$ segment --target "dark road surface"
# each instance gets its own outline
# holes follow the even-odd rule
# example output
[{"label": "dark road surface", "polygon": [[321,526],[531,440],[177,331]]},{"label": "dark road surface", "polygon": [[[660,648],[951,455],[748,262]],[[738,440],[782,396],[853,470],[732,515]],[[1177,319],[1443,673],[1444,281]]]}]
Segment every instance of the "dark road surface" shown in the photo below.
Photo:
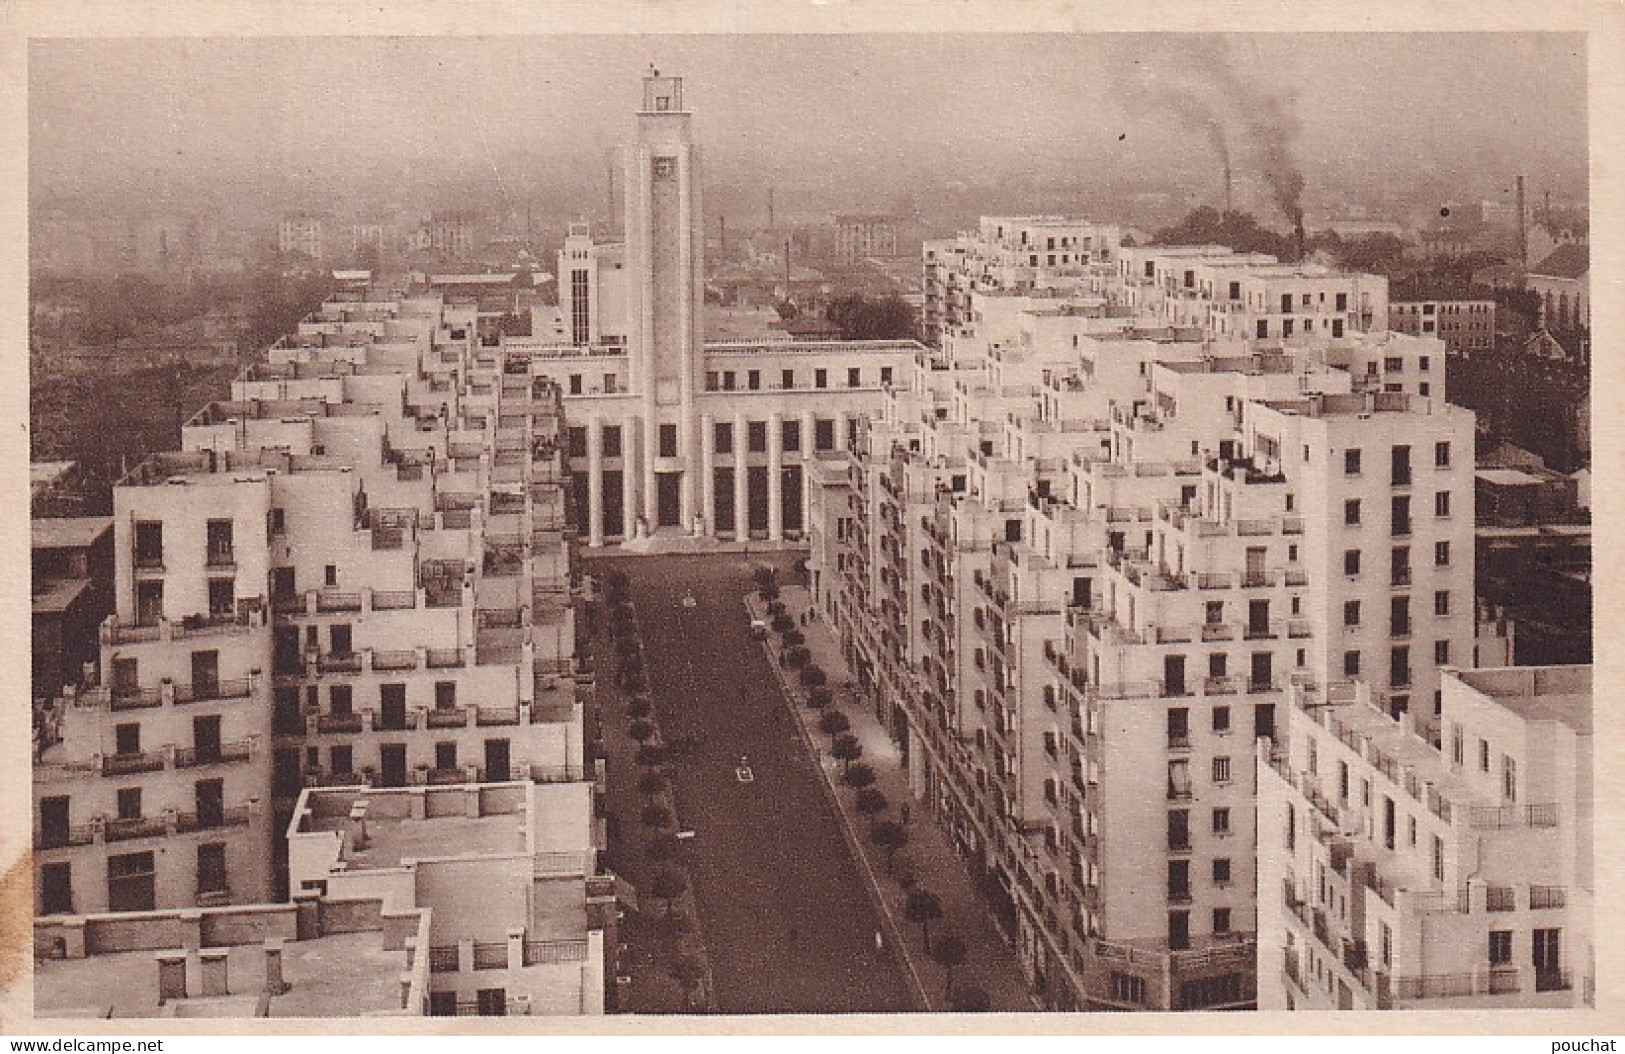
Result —
[{"label": "dark road surface", "polygon": [[[879,927],[867,893],[819,782],[821,777],[800,741],[760,646],[751,638],[742,596],[752,589],[752,556],[723,554],[591,560],[586,569],[597,574],[616,567],[629,574],[662,734],[667,741],[694,742],[674,759],[678,823],[696,834],[684,844],[703,935],[710,956],[719,1010],[724,1013],[826,1013],[912,1010],[903,974],[889,951],[877,952],[874,937]],[[742,783],[736,771],[746,758],[753,781]],[[682,602],[690,592],[698,603],[690,610]]]}]

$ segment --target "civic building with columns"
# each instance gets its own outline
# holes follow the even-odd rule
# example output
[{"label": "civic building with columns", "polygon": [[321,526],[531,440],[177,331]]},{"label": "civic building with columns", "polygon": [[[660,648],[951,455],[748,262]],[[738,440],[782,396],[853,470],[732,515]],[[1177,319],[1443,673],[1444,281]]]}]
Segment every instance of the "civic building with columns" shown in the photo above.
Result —
[{"label": "civic building with columns", "polygon": [[704,342],[704,246],[699,157],[680,79],[652,71],[645,77],[635,139],[624,151],[625,242],[597,242],[584,227],[572,228],[559,260],[560,311],[571,339],[501,338],[505,371],[553,378],[564,392],[578,533],[593,548],[614,542],[651,544],[675,539],[792,542],[804,538],[811,461],[846,449],[860,420],[876,411],[885,390],[907,385],[923,346],[913,341],[806,342],[786,340]]}]

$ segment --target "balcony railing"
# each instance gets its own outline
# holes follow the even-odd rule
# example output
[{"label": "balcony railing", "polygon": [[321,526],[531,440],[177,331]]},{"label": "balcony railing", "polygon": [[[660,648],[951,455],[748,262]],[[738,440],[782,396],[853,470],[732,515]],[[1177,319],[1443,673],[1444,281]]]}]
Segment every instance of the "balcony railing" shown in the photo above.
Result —
[{"label": "balcony railing", "polygon": [[176,814],[176,829],[180,832],[187,832],[248,825],[250,818],[249,808],[245,805],[223,808],[216,811],[192,812],[180,812]]},{"label": "balcony railing", "polygon": [[1401,1000],[1421,1000],[1439,998],[1460,998],[1488,994],[1510,994],[1520,991],[1518,971],[1512,968],[1491,968],[1487,970],[1465,973],[1423,975],[1393,978],[1394,997]]},{"label": "balcony railing", "polygon": [[1519,806],[1511,805],[1496,807],[1471,807],[1469,814],[1469,826],[1474,829],[1496,829],[1522,827],[1556,827],[1558,822],[1558,807],[1556,803],[1544,803]]},{"label": "balcony railing", "polygon": [[364,724],[362,714],[358,712],[336,714],[332,713],[317,715],[317,731],[323,733],[335,733],[358,734],[363,730]]},{"label": "balcony railing", "polygon": [[94,827],[88,824],[59,827],[44,828],[34,831],[33,843],[35,850],[41,850],[93,844],[94,840]]},{"label": "balcony railing", "polygon": [[518,707],[509,708],[479,707],[476,711],[476,724],[481,727],[515,725],[519,724],[520,712]]},{"label": "balcony railing", "polygon": [[358,653],[325,653],[318,656],[316,664],[319,672],[324,673],[360,673],[362,669],[362,656]]},{"label": "balcony railing", "polygon": [[456,945],[431,947],[429,951],[429,968],[432,973],[454,973],[459,971],[459,950]]},{"label": "balcony railing", "polygon": [[176,748],[174,764],[177,768],[213,764],[232,763],[249,759],[253,752],[253,740],[244,739],[220,744],[212,749],[200,749],[196,747]]},{"label": "balcony railing", "polygon": [[210,681],[195,681],[190,685],[176,685],[174,689],[174,703],[180,704],[229,699],[247,698],[252,695],[253,683],[252,678],[235,678],[231,679]]},{"label": "balcony railing", "polygon": [[371,653],[371,660],[372,669],[376,671],[391,671],[416,669],[417,657],[415,650],[382,650],[374,649]]},{"label": "balcony railing", "polygon": [[448,649],[426,649],[425,655],[426,665],[430,669],[443,668],[456,668],[464,665],[464,653],[462,648],[452,648]]},{"label": "balcony railing", "polygon": [[162,694],[157,688],[114,688],[110,695],[110,708],[114,711],[156,707],[162,704]]},{"label": "balcony railing", "polygon": [[107,841],[119,841],[162,836],[168,833],[167,821],[162,817],[137,817],[131,818],[110,819],[104,822],[104,836]]},{"label": "balcony railing", "polygon": [[102,771],[104,776],[121,776],[162,770],[165,766],[165,756],[160,752],[137,752],[104,756],[102,760]]},{"label": "balcony railing", "polygon": [[584,939],[556,939],[558,940],[525,941],[523,955],[523,965],[528,966],[582,962],[586,960],[588,952],[588,941]]},{"label": "balcony railing", "polygon": [[475,942],[473,946],[473,966],[474,970],[505,969],[508,965],[508,947],[506,942]]},{"label": "balcony railing", "polygon": [[460,707],[437,707],[426,711],[427,728],[434,729],[460,728],[468,726],[468,709]]}]

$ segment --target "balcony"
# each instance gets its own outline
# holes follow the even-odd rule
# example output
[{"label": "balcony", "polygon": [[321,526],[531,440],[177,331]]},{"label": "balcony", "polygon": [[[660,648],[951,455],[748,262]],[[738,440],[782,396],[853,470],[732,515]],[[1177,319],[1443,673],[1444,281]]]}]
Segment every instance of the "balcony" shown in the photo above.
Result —
[{"label": "balcony", "polygon": [[221,744],[214,748],[202,750],[196,747],[176,748],[174,764],[178,768],[230,763],[247,760],[252,756],[254,743],[250,738]]},{"label": "balcony", "polygon": [[584,939],[556,939],[558,940],[526,941],[523,948],[523,965],[529,966],[584,962],[588,953],[588,942]]},{"label": "balcony", "polygon": [[122,776],[148,772],[161,771],[165,766],[165,755],[160,752],[136,752],[104,756],[102,760],[102,775],[107,776]]},{"label": "balcony", "polygon": [[168,826],[164,817],[135,817],[131,818],[110,819],[105,821],[104,836],[107,841],[123,841],[143,838],[165,836],[168,832]]},{"label": "balcony", "polygon": [[515,725],[519,724],[520,712],[518,707],[507,708],[487,707],[478,707],[475,712],[476,726],[485,727]]},{"label": "balcony", "polygon": [[1231,623],[1221,622],[1203,623],[1201,631],[1201,637],[1204,642],[1228,641],[1236,639],[1236,626]]},{"label": "balcony", "polygon": [[1393,978],[1393,994],[1395,999],[1405,1001],[1472,997],[1489,994],[1513,994],[1520,991],[1520,980],[1517,968],[1492,967],[1488,969],[1465,973],[1420,975]]},{"label": "balcony", "polygon": [[1539,828],[1558,826],[1558,807],[1556,803],[1546,803],[1520,806],[1510,805],[1495,807],[1471,807],[1469,814],[1469,826],[1476,830],[1528,827]]},{"label": "balcony", "polygon": [[44,850],[93,844],[94,840],[94,826],[86,824],[35,830],[33,837],[34,850]]},{"label": "balcony", "polygon": [[318,655],[316,662],[317,670],[322,674],[337,673],[360,673],[362,669],[362,656],[358,653],[325,653]]},{"label": "balcony", "polygon": [[236,678],[234,679],[207,681],[195,681],[190,685],[176,685],[174,689],[174,703],[181,705],[210,701],[247,698],[252,695],[254,681],[250,678]]},{"label": "balcony", "polygon": [[358,734],[363,731],[364,723],[362,714],[358,712],[332,714],[330,713],[317,715],[317,732],[324,733]]},{"label": "balcony", "polygon": [[209,549],[206,553],[206,567],[213,569],[233,569],[236,565],[233,549],[226,549]]},{"label": "balcony", "polygon": [[362,611],[362,598],[360,593],[336,592],[322,589],[316,593],[316,612],[323,613],[358,612]]},{"label": "balcony", "polygon": [[162,704],[161,692],[155,688],[119,688],[115,687],[110,694],[109,704],[112,711],[120,711],[156,707]]},{"label": "balcony", "polygon": [[417,653],[412,650],[375,650],[371,651],[371,668],[375,671],[401,671],[415,669],[417,664]]},{"label": "balcony", "polygon": [[1531,886],[1529,890],[1529,906],[1531,910],[1540,910],[1561,909],[1566,907],[1566,889],[1562,886]]},{"label": "balcony", "polygon": [[425,664],[429,669],[458,668],[465,665],[464,651],[460,648],[440,649],[426,649],[425,656]]},{"label": "balcony", "polygon": [[252,818],[247,805],[195,812],[180,812],[176,814],[176,830],[183,833],[227,827],[247,826]]},{"label": "balcony", "polygon": [[469,715],[467,708],[457,707],[438,707],[426,711],[426,724],[429,729],[467,728]]}]

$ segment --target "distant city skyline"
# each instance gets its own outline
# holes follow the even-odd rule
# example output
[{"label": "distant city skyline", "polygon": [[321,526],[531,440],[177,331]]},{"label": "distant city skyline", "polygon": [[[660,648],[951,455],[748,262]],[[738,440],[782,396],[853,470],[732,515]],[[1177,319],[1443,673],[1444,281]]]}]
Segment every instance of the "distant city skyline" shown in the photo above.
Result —
[{"label": "distant city skyline", "polygon": [[711,181],[751,200],[773,181],[798,188],[784,207],[889,207],[921,188],[1004,181],[1109,193],[1115,188],[1186,189],[1198,200],[1222,201],[1224,152],[1233,164],[1237,204],[1281,223],[1268,174],[1284,164],[1302,175],[1303,205],[1313,213],[1364,196],[1437,194],[1441,200],[1502,195],[1520,171],[1564,197],[1584,197],[1587,162],[1585,40],[1582,34],[1083,34],[602,36],[467,38],[43,39],[30,44],[30,178],[36,199],[211,187],[229,201],[266,189],[321,198],[361,191],[375,201],[381,172],[402,188],[423,179],[453,178],[517,209],[542,195],[579,207],[602,198],[614,145],[624,139],[629,83],[652,63],[686,78]]}]

